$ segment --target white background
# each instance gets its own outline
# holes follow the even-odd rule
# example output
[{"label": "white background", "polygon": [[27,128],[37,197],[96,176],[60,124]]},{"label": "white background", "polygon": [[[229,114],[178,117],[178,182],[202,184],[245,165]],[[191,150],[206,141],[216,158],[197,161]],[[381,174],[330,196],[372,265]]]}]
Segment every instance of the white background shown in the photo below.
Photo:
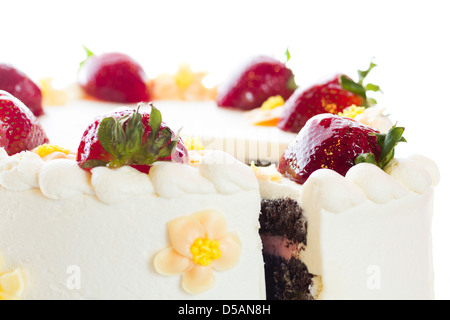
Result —
[{"label": "white background", "polygon": [[435,211],[433,232],[434,242],[434,261],[437,299],[450,299],[450,213],[447,200],[450,192],[448,161],[449,137],[446,130],[449,126],[450,49],[450,6],[446,0],[410,1],[393,0],[387,1],[250,1],[246,0],[210,1],[100,1],[96,0],[60,1],[1,1],[2,15],[0,22],[0,61],[13,63],[35,79],[52,75],[57,81],[70,82],[75,80],[78,64],[84,57],[83,44],[95,52],[120,51],[131,55],[143,65],[148,75],[152,77],[162,72],[174,72],[181,62],[189,62],[193,68],[211,71],[212,80],[219,81],[236,63],[253,54],[266,54],[283,59],[285,50],[288,46],[292,56],[289,66],[295,71],[297,84],[304,86],[335,72],[342,72],[356,78],[356,70],[366,68],[373,57],[378,66],[368,80],[380,85],[384,93],[377,96],[379,103],[387,108],[399,125],[405,126],[408,143],[398,147],[399,152],[420,152],[436,160],[441,170],[441,182],[436,191]]}]

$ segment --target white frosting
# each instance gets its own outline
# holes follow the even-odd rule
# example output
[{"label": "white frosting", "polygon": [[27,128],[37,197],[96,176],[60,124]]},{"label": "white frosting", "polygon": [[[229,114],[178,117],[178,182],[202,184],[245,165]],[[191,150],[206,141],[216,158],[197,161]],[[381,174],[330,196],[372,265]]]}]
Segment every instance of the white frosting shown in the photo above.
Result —
[{"label": "white frosting", "polygon": [[259,183],[258,182],[252,170],[248,171],[249,167],[229,154],[221,151],[211,151],[205,154],[199,167],[199,171],[201,175],[213,181],[218,192],[226,194],[232,194],[240,191],[241,190],[249,190]]},{"label": "white frosting", "polygon": [[117,169],[112,169],[105,167],[97,167],[92,170],[92,177],[91,182],[97,196],[100,200],[108,204],[113,204],[125,201],[128,199],[141,196],[154,196],[155,192],[152,183],[147,175],[129,166],[125,166]]},{"label": "white frosting", "polygon": [[[60,159],[47,161],[38,172],[40,185],[36,182],[33,189],[18,192],[6,187],[0,188],[0,253],[2,257],[2,268],[9,271],[20,267],[26,275],[24,299],[223,299],[265,299],[264,271],[261,240],[258,233],[259,227],[260,195],[255,177],[252,186],[248,180],[238,192],[223,194],[215,189],[216,181],[210,179],[223,179],[221,175],[207,178],[200,174],[199,168],[169,162],[156,164],[152,175],[144,174],[130,167],[111,169],[104,167],[95,168],[92,174],[79,168],[74,160]],[[233,269],[224,272],[214,271],[216,282],[212,289],[197,295],[188,294],[181,286],[181,275],[165,276],[157,273],[153,266],[155,254],[169,245],[167,223],[173,219],[207,209],[218,210],[226,217],[228,231],[238,235],[242,247],[239,262]],[[0,151],[0,162],[14,160],[16,167],[34,165],[29,159],[34,157],[30,151],[19,157],[9,157]],[[249,167],[239,167],[233,164],[239,171],[224,170],[224,174],[241,174],[247,178],[253,174]],[[173,193],[169,192],[171,183],[176,183]],[[1,176],[10,168],[2,166]],[[216,164],[220,172],[223,165]]]},{"label": "white frosting", "polygon": [[303,187],[302,194],[302,204],[306,201],[311,201],[312,198],[316,204],[320,204],[323,208],[329,211],[338,213],[361,204],[366,199],[363,191],[356,185],[333,170],[327,169],[322,169],[312,173]]},{"label": "white frosting", "polygon": [[386,133],[392,128],[393,124],[389,117],[383,114],[384,109],[376,106],[367,108],[360,114],[355,117],[355,119],[366,125],[376,129],[382,133]]},{"label": "white frosting", "polygon": [[39,187],[38,175],[44,163],[40,157],[36,154],[31,152],[22,152],[9,157],[3,149],[0,149],[3,151],[0,160],[0,185],[10,190],[19,191]]},{"label": "white frosting", "polygon": [[300,203],[308,224],[307,245],[301,256],[302,260],[307,266],[309,272],[321,278],[323,287],[319,299],[432,299],[434,295],[432,256],[431,227],[433,200],[433,188],[439,180],[439,171],[433,161],[423,156],[416,155],[405,159],[394,159],[386,172],[371,164],[359,164],[351,168],[345,177],[327,169],[322,169],[313,173],[303,186],[284,181],[280,183],[259,180],[262,198],[273,198],[273,194],[287,194]]},{"label": "white frosting", "polygon": [[83,194],[93,195],[94,193],[90,181],[90,174],[79,167],[76,161],[67,159],[57,159],[46,162],[39,174],[39,185],[42,193],[50,199],[66,199]]},{"label": "white frosting", "polygon": [[388,165],[385,170],[389,174],[395,179],[405,186],[409,190],[421,194],[426,192],[432,184],[432,179],[429,173],[425,170],[423,166],[414,161],[410,159],[393,159]]},{"label": "white frosting", "polygon": [[[163,162],[158,162],[153,165],[149,173],[150,178],[154,185],[159,196],[166,198],[175,198],[180,197],[186,194],[209,194],[216,193],[216,190],[212,182],[201,175],[196,168],[177,163]],[[189,184],[185,182],[189,180]]]},{"label": "white frosting", "polygon": [[407,190],[392,177],[377,166],[366,163],[362,163],[351,168],[346,175],[346,179],[352,182],[361,188],[367,198],[376,203],[385,203],[395,199],[401,198],[407,194]]}]

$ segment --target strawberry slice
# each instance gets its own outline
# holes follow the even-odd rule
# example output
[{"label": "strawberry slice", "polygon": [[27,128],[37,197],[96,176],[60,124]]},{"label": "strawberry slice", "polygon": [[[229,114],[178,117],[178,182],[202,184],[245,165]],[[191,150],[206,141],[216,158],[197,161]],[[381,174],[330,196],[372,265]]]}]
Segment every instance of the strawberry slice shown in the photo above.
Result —
[{"label": "strawberry slice", "polygon": [[216,101],[219,107],[231,108],[243,110],[249,110],[260,107],[269,97],[280,95],[285,100],[290,97],[297,87],[293,73],[285,64],[273,58],[266,56],[258,56],[248,61],[241,67],[237,69],[227,81],[218,90]]},{"label": "strawberry slice", "polygon": [[11,155],[27,150],[31,150],[40,145],[49,142],[47,137],[44,131],[36,117],[21,101],[6,91],[0,90],[0,147],[3,147],[8,154]]},{"label": "strawberry slice", "polygon": [[313,117],[309,120],[299,133],[296,138],[288,147],[281,158],[278,167],[278,171],[293,181],[303,184],[314,171],[323,168],[334,170],[344,176],[350,168],[356,164],[364,162],[372,163],[383,169],[394,156],[394,148],[398,142],[407,141],[402,137],[404,128],[394,126],[387,134],[381,134],[376,130],[353,119],[330,114],[321,114]]},{"label": "strawberry slice", "polygon": [[150,93],[147,85],[148,79],[143,69],[136,61],[126,54],[115,52],[96,55],[86,48],[87,59],[81,63],[78,75],[78,82],[82,89],[89,95],[95,98],[106,101],[127,103],[142,102],[146,102],[150,101]]},{"label": "strawberry slice", "polygon": [[152,105],[151,113],[139,111],[140,107],[136,109],[128,109],[114,112],[96,117],[87,128],[82,137],[77,154],[77,161],[81,168],[89,170],[98,166],[105,166],[113,168],[129,165],[147,174],[153,162],[160,161],[169,161],[183,163],[188,163],[188,152],[181,139],[162,121],[160,112]]},{"label": "strawberry slice", "polygon": [[316,84],[310,87],[297,89],[291,97],[286,101],[283,113],[278,123],[278,127],[284,131],[298,133],[310,118],[318,114],[327,113],[337,114],[341,112],[346,108],[353,105],[360,106],[370,106],[376,103],[376,101],[367,97],[366,91],[380,91],[380,87],[372,84],[363,85],[363,81],[369,73],[376,65],[372,62],[367,70],[363,71],[359,70],[359,81],[355,82],[350,78],[343,74],[337,74],[331,79],[322,83]]},{"label": "strawberry slice", "polygon": [[39,116],[44,113],[42,105],[42,94],[40,89],[37,84],[30,79],[25,73],[9,64],[0,63],[0,89],[8,92],[23,103],[32,111],[35,116]]}]

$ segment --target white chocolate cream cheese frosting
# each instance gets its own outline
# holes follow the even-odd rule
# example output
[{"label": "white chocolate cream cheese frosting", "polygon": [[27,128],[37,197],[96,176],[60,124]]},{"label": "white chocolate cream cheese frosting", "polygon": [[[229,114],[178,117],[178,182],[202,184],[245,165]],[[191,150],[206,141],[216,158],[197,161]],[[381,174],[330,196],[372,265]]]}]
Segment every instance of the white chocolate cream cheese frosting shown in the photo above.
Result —
[{"label": "white chocolate cream cheese frosting", "polygon": [[330,169],[321,169],[313,172],[303,186],[283,178],[281,183],[259,179],[261,195],[265,199],[291,198],[299,202],[308,223],[306,248],[300,254],[310,273],[316,275],[321,281],[322,288],[318,299],[430,299],[434,298],[431,232],[432,213],[434,188],[439,181],[439,172],[434,161],[420,155],[414,155],[407,158],[392,160],[385,172],[373,164],[359,164],[351,168],[344,177]]},{"label": "white chocolate cream cheese frosting", "polygon": [[[261,240],[258,233],[259,225],[260,197],[257,180],[250,168],[227,156],[227,163],[220,162],[224,155],[219,151],[205,154],[205,165],[202,161],[195,167],[168,162],[155,164],[148,175],[129,167],[117,169],[96,168],[90,173],[78,167],[73,159],[60,159],[42,161],[34,152],[26,152],[10,157],[0,150],[0,200],[3,205],[0,214],[0,276],[18,285],[0,288],[0,295],[26,299],[265,299],[265,290]],[[201,255],[204,245],[214,249],[214,255]],[[244,182],[238,183],[233,176],[236,171]],[[24,175],[31,175],[30,179],[24,179]],[[17,184],[9,183],[16,180]]]}]

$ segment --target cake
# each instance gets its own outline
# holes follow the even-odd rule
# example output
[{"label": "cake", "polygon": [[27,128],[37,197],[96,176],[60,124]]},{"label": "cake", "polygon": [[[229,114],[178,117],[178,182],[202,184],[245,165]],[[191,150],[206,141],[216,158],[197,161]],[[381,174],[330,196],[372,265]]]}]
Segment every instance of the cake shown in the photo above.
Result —
[{"label": "cake", "polygon": [[[431,246],[431,225],[434,187],[439,183],[439,172],[434,162],[424,156],[394,157],[394,147],[403,140],[403,128],[397,127],[366,95],[366,91],[377,90],[375,85],[361,85],[372,64],[357,83],[342,75],[310,88],[297,88],[288,69],[280,79],[274,76],[278,67],[268,71],[287,93],[276,97],[270,92],[255,105],[251,104],[261,90],[253,89],[256,82],[245,89],[229,95],[219,91],[219,97],[237,105],[222,105],[195,83],[205,101],[195,101],[196,95],[187,92],[189,81],[200,81],[184,66],[180,78],[165,75],[150,83],[150,87],[168,91],[168,100],[161,91],[155,104],[172,128],[182,128],[181,133],[167,132],[165,124],[152,125],[154,105],[139,104],[137,110],[134,102],[99,101],[79,94],[58,106],[48,106],[39,120],[51,143],[43,139],[33,147],[11,155],[5,148],[0,155],[0,196],[4,204],[0,217],[0,298],[51,299],[256,299],[283,300],[348,299],[433,299],[433,272]],[[139,113],[150,128],[140,130],[143,144],[152,139],[153,154],[130,162],[128,156],[142,143],[133,143],[134,130],[127,131],[130,121]],[[324,132],[317,131],[322,121],[339,122],[339,128],[355,127],[358,132],[349,140],[326,141]],[[264,68],[248,67],[233,81],[242,86],[274,61],[262,59]],[[324,153],[300,169],[299,164],[316,152]],[[243,99],[247,99],[244,110],[238,107]],[[113,121],[101,124],[102,119],[113,117]],[[311,145],[319,140],[322,145]]]}]

